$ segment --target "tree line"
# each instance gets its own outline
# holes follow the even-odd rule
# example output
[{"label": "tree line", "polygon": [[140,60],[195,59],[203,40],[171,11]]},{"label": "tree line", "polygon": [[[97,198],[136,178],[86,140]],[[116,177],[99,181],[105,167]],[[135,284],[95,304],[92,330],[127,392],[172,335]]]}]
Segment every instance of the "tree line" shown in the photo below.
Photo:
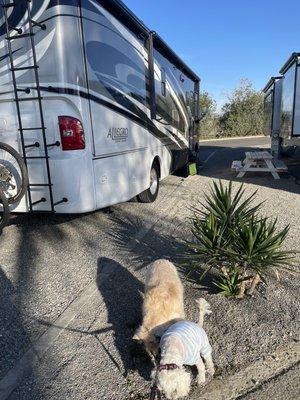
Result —
[{"label": "tree line", "polygon": [[251,82],[247,79],[243,79],[238,87],[233,90],[227,97],[227,101],[218,112],[216,101],[212,98],[208,92],[202,92],[200,96],[200,111],[203,115],[199,127],[199,134],[200,138],[217,137],[250,136],[263,134],[264,125],[263,104],[264,97],[262,93],[254,89]]}]

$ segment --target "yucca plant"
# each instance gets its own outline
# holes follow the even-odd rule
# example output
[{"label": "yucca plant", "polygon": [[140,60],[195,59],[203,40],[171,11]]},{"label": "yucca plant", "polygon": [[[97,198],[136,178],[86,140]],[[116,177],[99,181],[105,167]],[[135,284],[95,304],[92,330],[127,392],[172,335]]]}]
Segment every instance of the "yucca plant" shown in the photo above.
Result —
[{"label": "yucca plant", "polygon": [[[232,231],[232,242],[230,248],[225,249],[226,257],[231,264],[237,264],[240,272],[244,277],[248,270],[256,273],[251,284],[251,290],[250,294],[252,294],[260,280],[265,280],[266,276],[270,274],[275,268],[288,270],[295,252],[281,250],[281,247],[289,232],[289,225],[281,230],[276,230],[277,220],[271,221],[267,219],[258,219],[253,215],[248,221],[244,221],[239,223],[235,230]],[[245,279],[240,287],[239,297],[243,297],[245,290]]]},{"label": "yucca plant", "polygon": [[246,277],[241,275],[240,271],[235,269],[230,270],[227,272],[221,272],[217,279],[213,282],[219,291],[219,293],[223,294],[226,296],[238,296],[240,291],[240,285],[245,281],[250,279],[252,277]]},{"label": "yucca plant", "polygon": [[238,221],[246,221],[258,212],[261,207],[262,203],[255,205],[252,204],[257,194],[257,190],[249,197],[242,201],[245,194],[245,191],[242,184],[238,189],[234,196],[232,183],[230,180],[228,187],[224,187],[221,181],[217,182],[219,183],[213,182],[208,195],[204,194],[205,203],[200,202],[200,207],[193,207],[192,209],[194,216],[191,220],[202,220],[213,214],[219,223],[227,228],[234,227]]},{"label": "yucca plant", "polygon": [[[245,191],[242,184],[234,194],[231,181],[226,188],[221,182],[214,182],[208,195],[204,195],[205,203],[201,203],[196,207],[192,208],[193,215],[190,219],[191,229],[194,241],[187,243],[189,251],[185,259],[193,269],[205,264],[200,280],[213,268],[220,274],[215,284],[221,292],[228,295],[244,296],[246,284],[250,285],[248,292],[252,294],[260,280],[265,280],[266,276],[275,268],[284,268],[289,269],[293,252],[281,251],[281,247],[289,231],[289,226],[280,231],[276,230],[277,220],[271,222],[266,218],[262,218],[258,213],[261,208],[262,203],[253,205],[257,193],[255,192],[245,199]],[[246,276],[250,272],[251,276]]]},{"label": "yucca plant", "polygon": [[189,264],[192,268],[196,268],[200,264],[206,261],[206,267],[200,279],[202,279],[209,270],[221,263],[224,257],[223,254],[223,249],[226,243],[226,229],[216,218],[212,213],[202,220],[195,218],[191,218],[191,230],[195,240],[192,242],[187,242],[187,245],[192,251],[187,254],[186,258]]},{"label": "yucca plant", "polygon": [[203,273],[200,278],[201,279],[214,267],[220,268],[224,271],[226,269],[227,257],[224,251],[231,246],[233,233],[240,223],[246,222],[251,216],[256,214],[262,204],[252,205],[256,192],[244,200],[242,200],[245,191],[242,184],[234,195],[231,181],[227,187],[224,187],[222,182],[217,183],[213,182],[209,194],[204,196],[205,203],[199,202],[200,205],[192,208],[193,215],[190,219],[191,229],[194,239],[192,242],[187,242],[187,246],[191,251],[186,257],[187,264],[192,268],[198,268],[199,264],[205,262],[205,267]]}]

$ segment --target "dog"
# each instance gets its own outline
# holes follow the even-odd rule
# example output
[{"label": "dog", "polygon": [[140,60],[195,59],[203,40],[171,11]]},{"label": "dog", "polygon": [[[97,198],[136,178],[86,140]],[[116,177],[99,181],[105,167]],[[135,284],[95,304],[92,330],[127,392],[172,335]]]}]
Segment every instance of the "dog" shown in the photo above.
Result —
[{"label": "dog", "polygon": [[169,327],[163,335],[160,342],[161,356],[161,361],[157,368],[154,370],[152,375],[155,380],[155,388],[162,392],[168,400],[176,400],[189,395],[191,383],[191,374],[185,370],[184,365],[196,365],[198,372],[197,380],[199,385],[204,385],[206,381],[206,371],[212,377],[215,371],[212,356],[212,349],[203,327],[204,316],[211,313],[210,306],[204,299],[198,299],[197,302],[199,310],[199,315],[198,324],[184,320],[179,321]]},{"label": "dog", "polygon": [[157,355],[159,347],[159,339],[169,326],[180,320],[185,318],[184,305],[184,290],[176,268],[171,262],[161,259],[152,263],[148,268],[145,285],[143,304],[143,319],[142,324],[138,329],[133,337],[134,340],[144,343],[146,350],[152,359]]}]

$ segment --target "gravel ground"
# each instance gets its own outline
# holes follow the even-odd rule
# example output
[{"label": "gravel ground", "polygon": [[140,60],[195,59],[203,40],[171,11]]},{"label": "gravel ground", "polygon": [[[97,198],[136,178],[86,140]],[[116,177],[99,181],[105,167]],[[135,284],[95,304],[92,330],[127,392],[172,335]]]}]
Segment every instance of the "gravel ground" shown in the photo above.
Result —
[{"label": "gravel ground", "polygon": [[[187,221],[190,205],[196,204],[208,189],[217,168],[211,157],[201,176],[191,177],[186,180],[173,176],[164,181],[158,201],[150,206],[132,202],[113,207],[113,214],[100,212],[78,217],[55,216],[56,218],[20,216],[15,217],[1,238],[0,273],[0,399],[99,399],[104,400],[147,399],[149,395],[151,365],[141,352],[133,346],[130,339],[140,319],[141,303],[138,290],[142,290],[146,266],[155,259],[165,257],[176,263],[180,269],[185,286],[185,300],[187,316],[194,321],[196,317],[195,299],[203,295],[212,305],[213,313],[206,321],[205,326],[213,347],[218,379],[225,379],[282,347],[299,341],[299,279],[291,274],[280,274],[280,279],[271,278],[267,285],[261,285],[254,297],[240,301],[227,299],[215,293],[208,279],[206,289],[199,285],[197,273],[188,277],[178,263],[183,247],[182,239],[189,237]],[[265,214],[279,219],[279,226],[292,225],[286,244],[286,249],[299,249],[300,204],[299,200],[300,188],[291,177],[274,182],[270,177],[250,177],[243,180],[248,194],[258,189],[258,201],[266,201],[263,208]],[[276,377],[272,376],[257,389],[257,382],[242,398],[249,400],[270,398],[292,400],[300,396],[299,386],[296,379],[299,368],[296,364]],[[225,182],[235,177],[229,169],[224,168],[221,175]],[[190,399],[200,399],[206,393],[195,388]],[[34,349],[27,363],[19,363],[29,349]],[[224,151],[224,156],[233,158],[233,148]],[[85,288],[92,288],[87,297]],[[13,378],[8,381],[9,370]],[[12,385],[7,393],[8,382]],[[47,336],[47,347],[43,340]]]},{"label": "gravel ground", "polygon": [[239,397],[239,400],[264,400],[269,399],[276,400],[291,399],[295,399],[299,398],[300,376],[300,368],[298,363],[289,370],[278,376],[277,376],[258,389],[244,396]]}]

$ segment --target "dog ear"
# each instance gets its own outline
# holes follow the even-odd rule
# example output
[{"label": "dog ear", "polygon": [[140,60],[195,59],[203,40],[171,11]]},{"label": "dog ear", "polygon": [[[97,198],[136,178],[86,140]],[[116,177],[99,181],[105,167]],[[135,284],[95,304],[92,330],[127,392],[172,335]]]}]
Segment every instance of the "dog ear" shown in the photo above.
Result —
[{"label": "dog ear", "polygon": [[142,326],[138,328],[133,337],[133,340],[139,341],[143,341],[147,338],[148,334],[148,331]]},{"label": "dog ear", "polygon": [[135,341],[141,341],[140,337],[139,337],[138,333],[135,333],[133,337],[131,338]]},{"label": "dog ear", "polygon": [[146,299],[145,298],[145,294],[140,290],[138,291],[140,296],[141,296],[142,300]]}]

